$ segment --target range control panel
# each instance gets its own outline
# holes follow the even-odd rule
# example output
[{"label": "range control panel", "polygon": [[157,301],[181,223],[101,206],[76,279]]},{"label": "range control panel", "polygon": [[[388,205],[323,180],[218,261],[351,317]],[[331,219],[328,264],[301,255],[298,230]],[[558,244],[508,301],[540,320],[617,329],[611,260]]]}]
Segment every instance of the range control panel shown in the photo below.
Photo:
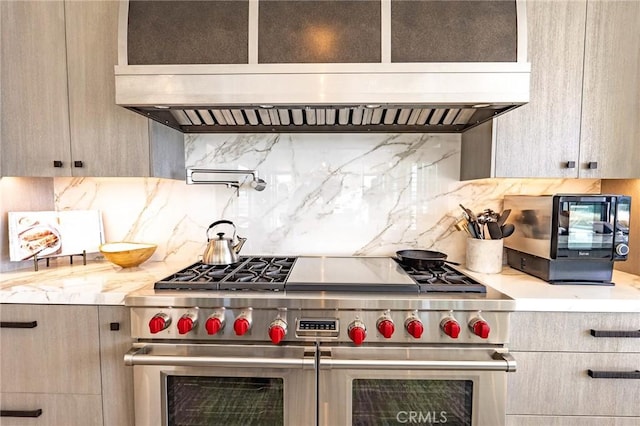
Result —
[{"label": "range control panel", "polygon": [[296,320],[296,335],[303,337],[338,337],[340,329],[339,324],[340,324],[339,319],[335,318],[331,319],[313,318],[301,318]]},{"label": "range control panel", "polygon": [[342,311],[282,309],[226,308],[136,307],[131,310],[132,336],[137,339],[170,340],[196,340],[244,342],[270,342],[276,344],[291,342],[317,341],[344,342],[358,346],[369,343],[436,344],[444,343],[503,344],[508,342],[509,312],[500,311],[460,310],[438,311],[408,310],[346,310]]}]

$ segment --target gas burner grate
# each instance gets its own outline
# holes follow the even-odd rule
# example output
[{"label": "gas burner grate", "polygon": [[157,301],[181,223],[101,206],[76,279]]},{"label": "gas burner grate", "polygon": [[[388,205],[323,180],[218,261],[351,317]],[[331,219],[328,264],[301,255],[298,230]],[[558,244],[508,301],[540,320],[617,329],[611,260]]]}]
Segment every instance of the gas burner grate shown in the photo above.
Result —
[{"label": "gas burner grate", "polygon": [[441,292],[476,293],[486,293],[486,287],[467,275],[465,275],[445,264],[440,266],[430,268],[425,270],[421,270],[400,264],[405,271],[418,285],[420,289],[420,293]]},{"label": "gas burner grate", "polygon": [[183,290],[209,290],[282,291],[287,278],[295,263],[296,257],[242,257],[239,262],[229,265],[209,265],[198,262],[155,283],[154,289]]}]

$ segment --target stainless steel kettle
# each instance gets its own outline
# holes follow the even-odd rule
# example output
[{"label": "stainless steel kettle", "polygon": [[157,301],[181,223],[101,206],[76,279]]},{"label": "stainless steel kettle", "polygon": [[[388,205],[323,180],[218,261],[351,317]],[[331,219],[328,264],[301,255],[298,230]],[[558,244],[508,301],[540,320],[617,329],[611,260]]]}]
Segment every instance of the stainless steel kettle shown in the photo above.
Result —
[{"label": "stainless steel kettle", "polygon": [[[206,232],[208,244],[204,252],[202,262],[211,265],[227,265],[235,263],[239,261],[239,253],[243,245],[247,239],[245,238],[237,237],[238,242],[234,244],[236,237],[236,226],[230,220],[220,220],[211,224],[208,228]],[[217,233],[218,237],[213,239],[209,237],[210,232],[215,226],[226,224],[233,226],[234,231],[232,238],[224,238],[224,232]]]}]

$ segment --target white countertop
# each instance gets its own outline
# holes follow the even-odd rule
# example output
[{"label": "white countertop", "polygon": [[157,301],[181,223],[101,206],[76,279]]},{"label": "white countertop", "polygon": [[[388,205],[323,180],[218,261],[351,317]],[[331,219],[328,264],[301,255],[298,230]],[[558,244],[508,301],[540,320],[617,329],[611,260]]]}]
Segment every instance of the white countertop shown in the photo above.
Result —
[{"label": "white countertop", "polygon": [[[39,271],[25,270],[0,274],[0,303],[123,305],[126,294],[143,289],[152,290],[155,282],[189,265],[173,262],[148,262],[136,268],[124,269],[106,262],[92,262],[86,265],[57,265],[52,261],[52,266],[48,268],[42,265]],[[640,312],[640,276],[614,271],[613,279],[616,286],[564,285],[551,285],[543,281],[505,266],[501,274],[480,274],[461,269],[466,273],[512,298],[516,300],[516,310],[523,311],[611,312]]]}]

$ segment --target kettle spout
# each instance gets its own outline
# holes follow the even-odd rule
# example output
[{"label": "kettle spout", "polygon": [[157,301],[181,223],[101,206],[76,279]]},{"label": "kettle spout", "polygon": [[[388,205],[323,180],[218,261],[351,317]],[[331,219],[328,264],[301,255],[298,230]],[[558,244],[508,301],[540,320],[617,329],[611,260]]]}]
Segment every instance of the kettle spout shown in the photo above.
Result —
[{"label": "kettle spout", "polygon": [[237,239],[238,239],[238,243],[233,246],[232,248],[235,252],[235,253],[239,254],[242,248],[242,247],[247,240],[247,238],[243,238],[238,236]]}]

